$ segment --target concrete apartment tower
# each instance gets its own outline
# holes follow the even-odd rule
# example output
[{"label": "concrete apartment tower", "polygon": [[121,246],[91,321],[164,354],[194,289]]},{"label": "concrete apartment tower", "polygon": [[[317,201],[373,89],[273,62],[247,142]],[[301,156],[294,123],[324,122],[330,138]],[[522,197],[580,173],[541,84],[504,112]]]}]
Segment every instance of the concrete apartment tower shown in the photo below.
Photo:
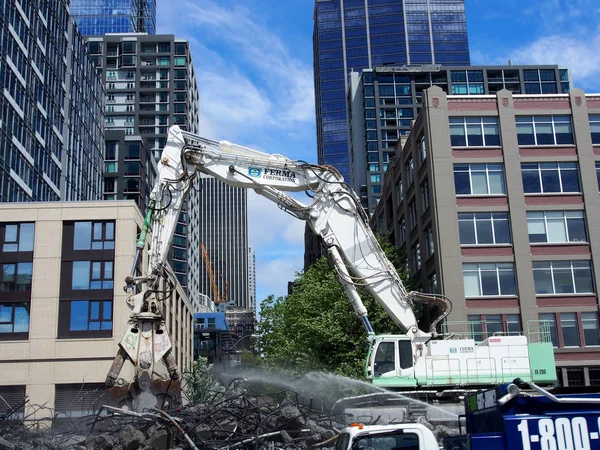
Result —
[{"label": "concrete apartment tower", "polygon": [[[176,39],[173,35],[110,34],[100,37],[89,37],[87,42],[92,57],[95,61],[106,90],[105,122],[106,138],[104,199],[125,198],[137,200],[140,207],[144,207],[156,176],[156,166],[152,159],[158,159],[165,144],[169,126],[178,125],[183,129],[194,133],[198,131],[198,92],[191,52],[187,40]],[[188,285],[188,271],[193,270],[188,264],[188,242],[193,240],[193,234],[197,228],[188,226],[188,212],[185,206],[174,236],[170,260],[179,281],[184,287]],[[195,190],[191,191],[189,205],[195,205]]]},{"label": "concrete apartment tower", "polygon": [[554,344],[559,382],[567,386],[600,385],[600,329],[598,319],[598,288],[600,280],[600,96],[573,89],[567,94],[515,95],[505,88],[492,95],[447,95],[437,86],[424,91],[422,109],[404,146],[398,145],[396,155],[386,174],[382,196],[372,217],[372,226],[390,233],[390,241],[407,251],[414,289],[443,294],[451,299],[454,306],[444,331],[464,333],[481,341],[494,333],[525,332],[530,340],[547,339]]},{"label": "concrete apartment tower", "polygon": [[104,92],[80,35],[69,16],[68,1],[58,0],[51,5],[27,0],[19,2],[3,2],[0,8],[0,32],[3,36],[0,55],[4,91],[0,98],[0,147],[0,201],[7,202],[74,200],[96,200],[102,197]]},{"label": "concrete apartment tower", "polygon": [[74,18],[83,36],[102,36],[108,33],[139,33],[156,34],[156,0],[70,0],[71,14]]}]

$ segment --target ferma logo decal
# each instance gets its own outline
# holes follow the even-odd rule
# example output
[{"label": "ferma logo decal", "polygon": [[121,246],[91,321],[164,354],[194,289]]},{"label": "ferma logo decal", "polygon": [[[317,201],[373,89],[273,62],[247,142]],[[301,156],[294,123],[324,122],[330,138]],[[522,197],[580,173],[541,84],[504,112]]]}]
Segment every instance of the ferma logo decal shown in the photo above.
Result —
[{"label": "ferma logo decal", "polygon": [[262,173],[262,169],[261,168],[249,167],[248,170],[248,175],[252,177],[260,177]]}]

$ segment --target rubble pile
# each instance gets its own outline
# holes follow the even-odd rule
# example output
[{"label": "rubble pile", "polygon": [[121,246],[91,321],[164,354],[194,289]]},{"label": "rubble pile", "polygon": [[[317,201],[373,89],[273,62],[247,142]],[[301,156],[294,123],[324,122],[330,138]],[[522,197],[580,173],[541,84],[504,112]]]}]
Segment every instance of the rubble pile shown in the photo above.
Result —
[{"label": "rubble pile", "polygon": [[0,420],[0,450],[31,450],[35,449],[70,450],[153,450],[198,448],[203,449],[222,449],[263,448],[300,449],[312,447],[325,447],[345,424],[327,414],[313,410],[311,404],[292,392],[280,392],[275,395],[250,395],[243,393],[230,396],[218,403],[207,405],[200,404],[168,412],[175,424],[160,414],[150,411],[142,413],[111,411],[107,414],[105,409],[89,416],[78,418],[36,421]]}]

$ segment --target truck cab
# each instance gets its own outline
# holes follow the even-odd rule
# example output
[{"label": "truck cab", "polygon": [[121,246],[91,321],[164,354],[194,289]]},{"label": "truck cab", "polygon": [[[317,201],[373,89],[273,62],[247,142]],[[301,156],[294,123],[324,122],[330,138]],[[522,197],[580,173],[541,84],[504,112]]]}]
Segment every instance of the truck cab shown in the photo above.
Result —
[{"label": "truck cab", "polygon": [[373,425],[353,424],[341,431],[336,442],[335,450],[434,450],[439,448],[438,442],[432,432],[424,426],[420,424],[405,423],[407,424],[379,425]]}]

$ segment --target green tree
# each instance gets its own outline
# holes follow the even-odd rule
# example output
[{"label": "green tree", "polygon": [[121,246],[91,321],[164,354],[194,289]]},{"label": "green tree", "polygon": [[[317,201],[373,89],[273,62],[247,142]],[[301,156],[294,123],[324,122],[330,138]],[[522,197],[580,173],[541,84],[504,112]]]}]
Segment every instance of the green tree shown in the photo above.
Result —
[{"label": "green tree", "polygon": [[[322,258],[305,272],[297,275],[292,292],[285,298],[269,297],[261,303],[261,320],[258,325],[258,345],[262,354],[261,363],[267,368],[278,368],[298,375],[315,370],[323,370],[355,378],[364,378],[364,369],[367,353],[367,335],[360,320],[356,316],[343,288],[326,258]],[[359,293],[369,313],[369,318],[376,333],[397,333],[398,329],[382,308],[364,288],[359,288]],[[408,288],[408,275],[404,269],[406,260],[405,255],[395,246],[382,242],[383,249],[396,268],[403,268],[398,272]]]}]

